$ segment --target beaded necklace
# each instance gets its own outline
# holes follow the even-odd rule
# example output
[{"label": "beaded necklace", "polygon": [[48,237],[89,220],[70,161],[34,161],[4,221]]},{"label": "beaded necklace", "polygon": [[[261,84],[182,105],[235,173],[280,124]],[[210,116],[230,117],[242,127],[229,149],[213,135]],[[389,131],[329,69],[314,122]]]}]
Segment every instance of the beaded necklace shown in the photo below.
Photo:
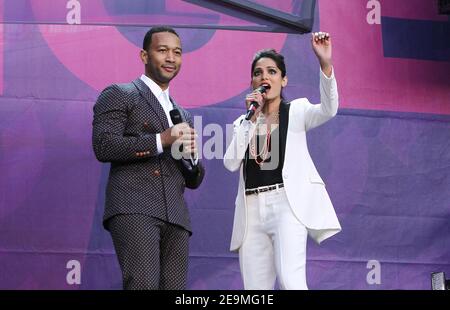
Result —
[{"label": "beaded necklace", "polygon": [[[279,112],[272,114],[267,120],[264,115],[258,117],[256,121],[257,127],[254,133],[253,137],[250,142],[250,153],[253,158],[260,168],[269,156],[270,151],[271,131],[273,124],[279,124]],[[264,143],[259,153],[257,153],[258,132],[261,132],[262,130],[266,130],[266,135]],[[270,127],[268,124],[268,120],[273,117],[275,118]]]}]

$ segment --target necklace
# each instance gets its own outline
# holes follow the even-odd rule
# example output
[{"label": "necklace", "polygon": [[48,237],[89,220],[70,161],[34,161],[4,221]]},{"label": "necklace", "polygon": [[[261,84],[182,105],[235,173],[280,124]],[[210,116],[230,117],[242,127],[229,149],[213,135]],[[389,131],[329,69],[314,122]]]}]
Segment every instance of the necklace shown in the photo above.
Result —
[{"label": "necklace", "polygon": [[268,158],[270,144],[271,134],[269,129],[266,134],[265,140],[263,145],[259,153],[257,153],[257,139],[259,139],[258,134],[257,136],[256,132],[250,143],[250,153],[253,157],[256,163],[261,167],[264,161]]},{"label": "necklace", "polygon": [[[250,153],[253,157],[256,163],[261,167],[266,160],[269,156],[270,150],[271,132],[274,124],[279,124],[279,112],[271,114],[267,119],[263,114],[256,119],[257,127],[255,131],[254,135],[250,142]],[[258,133],[264,132],[262,131],[266,131],[265,140],[261,150],[257,147],[259,137]]]}]

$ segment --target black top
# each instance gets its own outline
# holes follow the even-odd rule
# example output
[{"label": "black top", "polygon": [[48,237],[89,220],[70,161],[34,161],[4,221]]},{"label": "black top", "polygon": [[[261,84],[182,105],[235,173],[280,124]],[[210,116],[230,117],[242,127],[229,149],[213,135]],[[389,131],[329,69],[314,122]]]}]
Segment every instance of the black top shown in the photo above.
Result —
[{"label": "black top", "polygon": [[[289,124],[289,117],[290,103],[283,100],[280,105],[279,112],[279,125],[277,130],[279,131],[279,162],[276,171],[272,170],[263,170],[263,174],[268,177],[273,179],[263,182],[259,182],[264,176],[260,175],[258,170],[261,170],[254,160],[249,158],[249,148],[248,148],[244,159],[243,168],[243,177],[245,184],[246,188],[252,188],[261,186],[270,185],[283,182],[281,175],[283,169],[286,144],[287,133]],[[251,181],[248,181],[249,173],[252,174]],[[247,168],[250,164],[253,168]],[[274,183],[267,184],[272,181]]]},{"label": "black top", "polygon": [[[272,185],[283,182],[282,177],[281,153],[279,129],[279,125],[275,130],[272,131],[270,138],[268,158],[260,165],[255,161],[255,159],[251,154],[251,152],[247,152],[246,179],[246,189],[255,188],[262,186]],[[259,154],[266,143],[266,134],[256,136],[256,153]],[[258,162],[261,163],[262,159],[258,156]]]}]

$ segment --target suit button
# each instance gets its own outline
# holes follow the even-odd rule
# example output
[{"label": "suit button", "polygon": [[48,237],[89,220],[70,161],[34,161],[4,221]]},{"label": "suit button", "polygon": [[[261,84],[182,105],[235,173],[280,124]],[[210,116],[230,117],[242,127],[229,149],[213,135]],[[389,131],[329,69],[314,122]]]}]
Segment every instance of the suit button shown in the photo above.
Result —
[{"label": "suit button", "polygon": [[148,123],[149,122],[144,122],[143,124],[146,129],[149,125],[148,124]]},{"label": "suit button", "polygon": [[156,170],[152,173],[156,176],[160,176],[161,175],[159,170]]}]

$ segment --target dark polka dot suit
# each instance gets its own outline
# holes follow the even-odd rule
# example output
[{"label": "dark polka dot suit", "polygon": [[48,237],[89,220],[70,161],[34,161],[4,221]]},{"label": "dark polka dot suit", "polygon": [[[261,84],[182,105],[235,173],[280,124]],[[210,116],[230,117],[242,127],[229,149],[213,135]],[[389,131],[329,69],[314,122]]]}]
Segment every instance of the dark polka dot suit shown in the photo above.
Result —
[{"label": "dark polka dot suit", "polygon": [[[166,115],[161,105],[145,83],[140,78],[128,84],[117,84],[107,87],[100,95],[94,107],[93,134],[93,148],[98,161],[111,163],[105,199],[104,227],[110,231],[122,271],[124,289],[185,289],[188,259],[188,242],[191,230],[190,218],[183,195],[185,187],[197,188],[203,180],[204,170],[201,164],[192,170],[187,170],[182,164],[171,157],[169,148],[159,155],[157,150],[156,135],[169,127]],[[173,106],[179,109],[184,119],[192,126],[192,119],[189,113],[180,107],[172,100]]]}]

